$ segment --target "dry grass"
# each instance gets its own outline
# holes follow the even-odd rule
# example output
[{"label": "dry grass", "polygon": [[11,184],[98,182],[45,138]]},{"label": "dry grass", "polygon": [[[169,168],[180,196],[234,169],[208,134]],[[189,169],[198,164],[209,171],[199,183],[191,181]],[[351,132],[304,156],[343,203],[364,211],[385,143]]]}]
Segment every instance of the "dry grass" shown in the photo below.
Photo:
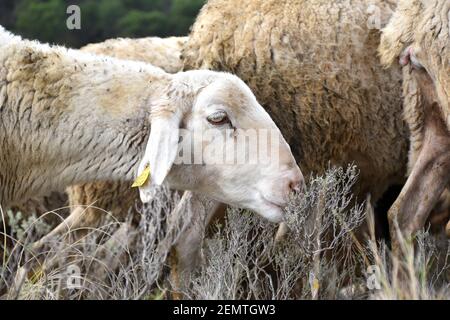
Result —
[{"label": "dry grass", "polygon": [[[414,245],[403,241],[403,258],[399,260],[393,257],[386,244],[375,240],[372,209],[364,204],[355,204],[350,190],[357,178],[356,168],[331,168],[324,176],[311,178],[306,191],[300,195],[294,195],[286,212],[286,221],[290,231],[282,241],[276,243],[273,238],[278,228],[249,212],[230,208],[224,225],[214,225],[212,236],[204,240],[202,251],[203,262],[194,273],[188,276],[189,286],[182,291],[187,299],[450,299],[450,242],[443,236],[422,232]],[[185,215],[179,222],[168,215],[180,199],[177,194],[161,188],[153,203],[139,208],[141,218],[136,226],[131,217],[123,223],[106,214],[104,227],[89,230],[82,240],[70,245],[62,238],[55,239],[36,257],[29,246],[51,228],[41,217],[32,216],[26,219],[8,212],[1,215],[9,225],[8,231],[0,235],[2,252],[1,257],[0,290],[4,298],[17,299],[158,299],[169,297],[171,285],[167,273],[167,257],[181,230],[189,224],[190,214]],[[25,282],[17,284],[14,279],[20,266],[35,259],[40,261]],[[357,229],[365,222],[370,231],[368,236],[359,236]]]}]

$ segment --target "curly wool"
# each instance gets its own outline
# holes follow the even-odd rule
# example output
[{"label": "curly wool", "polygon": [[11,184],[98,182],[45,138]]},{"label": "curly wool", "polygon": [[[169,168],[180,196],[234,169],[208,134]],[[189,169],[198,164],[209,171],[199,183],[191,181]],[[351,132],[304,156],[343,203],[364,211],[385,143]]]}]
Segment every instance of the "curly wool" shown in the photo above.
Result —
[{"label": "curly wool", "polygon": [[404,182],[408,144],[408,130],[402,118],[401,73],[399,68],[384,70],[378,61],[377,50],[381,33],[376,29],[369,29],[369,5],[374,5],[380,10],[381,24],[385,23],[392,13],[392,1],[345,0],[341,1],[256,0],[249,2],[234,0],[210,0],[203,8],[194,25],[183,53],[185,70],[203,68],[227,71],[235,74],[247,83],[282,131],[292,150],[304,174],[321,173],[331,164],[340,166],[354,162],[360,170],[360,179],[357,187],[360,195],[370,191],[373,200],[378,199],[389,185]]},{"label": "curly wool", "polygon": [[161,68],[169,73],[175,73],[182,70],[183,65],[180,56],[182,46],[187,42],[187,37],[171,37],[165,38],[151,37],[135,39],[125,38],[110,39],[100,43],[89,44],[79,50],[100,55],[111,56],[120,59],[145,62]]}]

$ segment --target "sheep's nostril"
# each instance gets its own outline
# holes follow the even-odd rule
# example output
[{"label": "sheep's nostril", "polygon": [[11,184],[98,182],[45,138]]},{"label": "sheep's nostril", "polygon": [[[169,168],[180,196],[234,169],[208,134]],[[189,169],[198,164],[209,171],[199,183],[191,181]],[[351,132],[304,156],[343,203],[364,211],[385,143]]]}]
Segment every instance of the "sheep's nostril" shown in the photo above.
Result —
[{"label": "sheep's nostril", "polygon": [[303,187],[303,181],[301,180],[292,180],[289,184],[289,188],[291,192],[296,192],[298,193],[302,191]]},{"label": "sheep's nostril", "polygon": [[303,179],[303,175],[299,172],[296,172],[294,176],[295,177],[291,177],[288,187],[289,187],[289,192],[294,192],[299,193],[303,191],[305,187],[305,180]]},{"label": "sheep's nostril", "polygon": [[305,187],[305,183],[304,178],[299,168],[298,167],[286,172],[285,171],[284,189],[285,195],[288,195],[293,192],[298,193],[304,192],[303,191]]},{"label": "sheep's nostril", "polygon": [[299,187],[299,183],[297,182],[291,181],[289,184],[290,191],[298,191]]}]

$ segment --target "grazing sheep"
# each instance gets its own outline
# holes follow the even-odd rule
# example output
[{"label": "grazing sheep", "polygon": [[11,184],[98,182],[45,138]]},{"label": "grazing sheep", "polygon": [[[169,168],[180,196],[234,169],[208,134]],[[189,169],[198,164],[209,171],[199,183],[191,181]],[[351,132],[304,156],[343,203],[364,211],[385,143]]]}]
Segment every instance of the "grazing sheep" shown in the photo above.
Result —
[{"label": "grazing sheep", "polygon": [[[87,231],[99,226],[107,211],[118,220],[123,220],[131,210],[136,214],[134,205],[139,197],[137,190],[130,188],[129,183],[109,181],[100,182],[71,186],[67,190],[71,211],[70,216],[44,237],[34,244],[35,250],[39,250],[52,238],[69,230],[77,230],[71,240],[80,239]],[[90,44],[82,48],[81,51],[118,58],[145,62],[161,68],[167,72],[176,72],[182,70],[181,49],[187,38],[178,38],[172,37],[167,39],[155,38],[133,39],[113,39],[97,44]],[[174,279],[179,277],[178,273],[188,272],[198,264],[200,244],[203,238],[205,228],[216,211],[223,211],[224,207],[213,201],[203,198],[201,195],[186,191],[183,195],[179,204],[171,216],[181,215],[183,211],[191,211],[193,215],[191,220],[192,226],[180,235],[176,247],[176,258],[169,259],[172,264],[171,272]]]},{"label": "grazing sheep", "polygon": [[[49,190],[61,189],[69,185],[94,181],[129,181],[146,171],[148,165],[151,169],[150,183],[143,181],[139,193],[144,202],[150,200],[154,186],[164,183],[175,189],[194,191],[221,202],[248,208],[273,221],[282,219],[282,208],[290,191],[302,182],[302,177],[288,146],[273,121],[259,104],[247,86],[238,78],[230,74],[206,71],[185,72],[172,75],[148,64],[97,56],[59,47],[53,47],[17,37],[0,28],[0,115],[2,122],[0,129],[0,203],[6,206]],[[268,163],[240,163],[232,165],[211,161],[208,146],[214,146],[228,154],[241,144],[237,142],[246,129],[256,129],[258,139],[262,139],[261,128],[271,133],[270,147],[277,153],[279,160]],[[192,139],[194,150],[201,150],[201,163],[178,162],[179,137],[182,132]],[[204,133],[208,127],[210,136],[197,138],[193,133]],[[230,135],[234,138],[225,144],[222,139]],[[249,149],[242,149],[243,155],[249,155]],[[273,153],[268,160],[275,160]]]},{"label": "grazing sheep", "polygon": [[411,142],[408,167],[409,177],[401,193],[389,212],[389,218],[391,222],[391,234],[397,238],[397,227],[405,236],[409,237],[422,227],[443,191],[448,185],[450,177],[450,111],[449,106],[450,84],[450,2],[446,0],[401,0],[388,25],[384,28],[379,50],[382,62],[386,66],[391,66],[396,58],[400,57],[400,63],[403,67],[404,85],[404,115],[411,132]]},{"label": "grazing sheep", "polygon": [[292,149],[295,157],[304,174],[321,173],[331,164],[341,166],[354,162],[360,170],[359,182],[355,189],[359,200],[365,200],[365,193],[370,193],[373,201],[378,200],[390,185],[403,183],[405,178],[408,142],[407,127],[402,118],[401,81],[401,68],[385,70],[381,67],[377,54],[380,37],[379,29],[369,29],[371,14],[369,9],[375,5],[379,10],[382,26],[391,13],[392,2],[379,0],[334,1],[322,0],[315,1],[297,0],[256,0],[249,2],[234,0],[210,0],[202,9],[193,27],[183,51],[185,70],[198,69],[209,69],[234,73],[248,84],[279,127]]}]

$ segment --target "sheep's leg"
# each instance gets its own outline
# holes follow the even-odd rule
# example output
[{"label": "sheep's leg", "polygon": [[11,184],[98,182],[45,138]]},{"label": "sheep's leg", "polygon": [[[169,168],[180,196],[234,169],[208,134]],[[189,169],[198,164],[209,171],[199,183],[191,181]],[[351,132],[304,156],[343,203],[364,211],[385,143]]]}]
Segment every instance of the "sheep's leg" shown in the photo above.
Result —
[{"label": "sheep's leg", "polygon": [[[84,211],[81,207],[79,207],[72,211],[70,215],[54,229],[43,237],[34,243],[31,248],[33,252],[40,252],[47,243],[54,237],[56,237],[73,228],[80,224]],[[14,280],[13,287],[9,294],[11,296],[18,296],[21,288],[23,284],[28,276],[30,271],[34,269],[34,268],[41,263],[35,258],[29,261],[24,265],[17,270]],[[47,265],[41,266],[44,271],[48,266],[48,262]],[[53,262],[49,264],[53,264]]]},{"label": "sheep's leg", "polygon": [[102,215],[94,212],[95,211],[85,207],[76,207],[67,218],[56,227],[50,232],[39,240],[34,243],[32,247],[34,251],[38,252],[48,243],[53,239],[58,237],[65,233],[69,232],[76,229],[89,226],[90,227],[95,227],[98,223]]},{"label": "sheep's leg", "polygon": [[275,236],[275,243],[279,243],[284,241],[287,236],[289,232],[289,228],[285,222],[282,222],[279,226],[277,232]]},{"label": "sheep's leg", "polygon": [[[80,207],[74,209],[68,217],[50,232],[32,245],[32,251],[38,254],[34,255],[39,257],[39,253],[43,250],[44,246],[50,242],[52,238],[59,236],[65,232],[71,229],[80,225],[83,220],[84,210]],[[20,289],[28,276],[30,271],[40,264],[40,261],[34,258],[18,269],[15,276],[13,288],[14,288],[10,294],[14,295],[19,294]],[[43,266],[41,265],[42,269],[47,269],[49,264],[53,264],[54,261]]]},{"label": "sheep's leg", "polygon": [[212,219],[218,212],[222,213],[224,206],[217,202],[206,198],[202,196],[189,191],[186,191],[171,216],[177,219],[188,212],[192,215],[189,226],[182,231],[171,251],[169,262],[171,269],[170,276],[172,284],[176,292],[171,295],[175,299],[183,298],[181,292],[186,285],[190,274],[200,262],[201,258],[200,251],[202,242],[205,235],[206,229]]},{"label": "sheep's leg", "polygon": [[450,135],[436,108],[430,109],[427,113],[424,125],[424,135],[423,144],[416,162],[408,179],[398,198],[389,211],[389,219],[391,231],[393,249],[398,253],[400,248],[400,240],[399,236],[404,236],[409,239],[416,231],[423,227],[431,211],[450,180]]},{"label": "sheep's leg", "polygon": [[449,221],[446,227],[446,234],[449,239],[450,239],[450,221]]},{"label": "sheep's leg", "polygon": [[[55,238],[71,230],[85,226],[94,226],[100,219],[101,215],[95,214],[95,212],[86,211],[86,208],[76,207],[66,219],[50,232],[32,245],[32,251],[36,253],[35,256],[39,258],[39,252],[41,252],[46,244],[50,243],[51,239]],[[13,289],[9,294],[18,295],[23,284],[30,271],[40,264],[40,261],[34,258],[18,269],[14,280]],[[54,258],[40,267],[44,270],[48,269],[52,265],[56,263],[56,259]]]},{"label": "sheep's leg", "polygon": [[446,234],[448,239],[450,239],[450,220],[447,224],[447,226],[445,228],[445,234]]},{"label": "sheep's leg", "polygon": [[450,218],[450,192],[448,186],[441,196],[437,204],[433,209],[428,220],[427,221],[430,225],[432,232],[440,232],[443,228],[445,231],[445,227]]},{"label": "sheep's leg", "polygon": [[181,234],[174,248],[177,252],[178,265],[178,269],[187,272],[191,272],[199,263],[201,258],[200,253],[201,243],[206,233],[206,229],[213,219],[222,214],[226,210],[223,210],[225,206],[217,202],[213,202],[209,200],[202,201],[201,199],[195,199],[193,204],[197,208],[194,208],[195,212],[195,219],[190,227]]}]

